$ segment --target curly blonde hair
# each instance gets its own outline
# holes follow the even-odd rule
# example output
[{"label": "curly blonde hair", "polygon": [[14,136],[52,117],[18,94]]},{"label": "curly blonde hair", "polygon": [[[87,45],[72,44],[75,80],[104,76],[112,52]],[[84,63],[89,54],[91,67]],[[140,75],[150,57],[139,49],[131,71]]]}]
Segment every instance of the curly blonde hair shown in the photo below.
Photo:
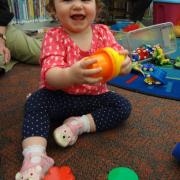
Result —
[{"label": "curly blonde hair", "polygon": [[[56,19],[55,14],[55,9],[54,0],[49,0],[49,1],[46,6],[46,9],[53,18]],[[97,10],[96,19],[98,17],[103,10],[104,6],[104,2],[103,4],[102,0],[95,0],[96,2],[96,6]]]}]

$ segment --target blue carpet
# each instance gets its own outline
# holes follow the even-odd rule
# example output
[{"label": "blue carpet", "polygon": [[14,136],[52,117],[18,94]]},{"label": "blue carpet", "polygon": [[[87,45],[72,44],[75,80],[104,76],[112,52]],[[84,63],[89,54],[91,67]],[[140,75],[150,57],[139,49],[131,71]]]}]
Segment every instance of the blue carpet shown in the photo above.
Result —
[{"label": "blue carpet", "polygon": [[[141,74],[133,73],[133,72],[126,76],[121,77],[117,77],[108,82],[108,84],[114,86],[130,90],[141,93],[156,96],[171,99],[180,100],[180,69],[176,69],[172,67],[161,67],[163,70],[167,72],[166,81],[167,79],[167,84],[165,85],[148,85],[144,82],[144,78]],[[180,40],[178,37],[177,42],[177,51],[169,56],[172,57],[170,58],[174,59],[178,56],[180,56]]]}]

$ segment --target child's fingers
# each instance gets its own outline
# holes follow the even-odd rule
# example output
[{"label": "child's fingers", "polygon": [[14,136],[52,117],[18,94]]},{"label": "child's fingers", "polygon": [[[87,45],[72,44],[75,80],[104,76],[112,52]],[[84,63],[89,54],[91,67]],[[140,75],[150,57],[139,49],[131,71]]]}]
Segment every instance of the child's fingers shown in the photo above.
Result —
[{"label": "child's fingers", "polygon": [[99,73],[102,71],[102,68],[100,67],[96,68],[90,69],[84,69],[83,74],[83,75],[88,76]]},{"label": "child's fingers", "polygon": [[122,69],[122,70],[121,74],[127,74],[131,72],[132,68],[132,66],[130,64],[128,65]]},{"label": "child's fingers", "polygon": [[132,63],[130,57],[128,55],[125,60],[124,60],[122,64],[122,68],[127,66]]},{"label": "child's fingers", "polygon": [[131,71],[132,67],[132,62],[130,58],[128,56],[124,62],[123,61],[121,72],[122,76],[123,74],[127,74]]},{"label": "child's fingers", "polygon": [[102,81],[103,78],[101,77],[96,77],[98,78],[92,77],[86,77],[85,79],[88,84],[95,84],[101,81]]},{"label": "child's fingers", "polygon": [[96,62],[97,62],[97,59],[93,59],[87,58],[89,59],[85,58],[80,61],[80,65],[82,68],[86,68],[90,65],[91,65]]},{"label": "child's fingers", "polygon": [[120,49],[119,54],[125,55],[128,55],[129,54],[128,50],[124,49],[122,50],[121,51]]},{"label": "child's fingers", "polygon": [[10,57],[10,52],[7,48],[5,49],[4,50],[4,59],[6,65],[10,60],[11,56]]}]

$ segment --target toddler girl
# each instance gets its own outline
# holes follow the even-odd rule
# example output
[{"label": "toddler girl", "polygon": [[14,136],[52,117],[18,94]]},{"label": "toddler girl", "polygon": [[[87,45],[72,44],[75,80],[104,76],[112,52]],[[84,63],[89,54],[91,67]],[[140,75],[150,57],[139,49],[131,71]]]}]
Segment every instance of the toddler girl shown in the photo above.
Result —
[{"label": "toddler girl", "polygon": [[40,89],[31,95],[28,99],[25,106],[25,113],[23,127],[23,143],[22,141],[24,159],[22,167],[20,171],[16,176],[16,180],[23,179],[28,179],[33,178],[37,180],[42,178],[50,167],[54,164],[54,160],[46,155],[47,139],[51,123],[59,122],[59,126],[54,131],[54,137],[56,141],[60,146],[65,147],[74,144],[80,134],[98,131],[104,131],[108,129],[113,128],[128,118],[131,110],[131,105],[125,98],[120,95],[113,92],[109,91],[106,84],[102,82],[102,77],[93,77],[92,75],[99,73],[102,68],[89,69],[88,66],[96,62],[96,59],[85,60],[83,58],[91,55],[100,48],[109,47],[113,48],[120,53],[127,56],[122,66],[122,70],[120,75],[129,73],[131,69],[131,63],[130,59],[127,55],[127,50],[124,50],[122,46],[117,43],[107,26],[99,24],[93,24],[98,12],[101,8],[102,2],[99,0],[50,0],[47,7],[52,16],[59,19],[61,26],[49,30],[46,34],[43,41],[40,60],[42,68],[41,71],[41,78]]}]

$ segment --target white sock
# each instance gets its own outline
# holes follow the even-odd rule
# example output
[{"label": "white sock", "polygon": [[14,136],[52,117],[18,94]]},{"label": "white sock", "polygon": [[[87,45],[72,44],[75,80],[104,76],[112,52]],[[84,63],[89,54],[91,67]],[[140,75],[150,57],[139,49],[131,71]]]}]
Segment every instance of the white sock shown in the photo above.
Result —
[{"label": "white sock", "polygon": [[90,125],[88,117],[85,115],[84,115],[80,117],[76,117],[71,123],[72,127],[74,125],[80,124],[83,126],[77,129],[78,133],[78,135],[79,135],[86,132],[89,133],[90,131]]},{"label": "white sock", "polygon": [[[31,162],[36,163],[40,162],[41,160],[40,154],[41,156],[41,154],[45,154],[45,147],[40,145],[31,145],[33,146],[29,146],[24,149],[23,152],[24,157],[28,155],[28,154],[32,154],[33,157],[31,158]],[[34,157],[33,155],[34,153]]]},{"label": "white sock", "polygon": [[83,125],[82,130],[84,132],[85,132],[89,133],[90,131],[90,125],[88,117],[85,115],[84,115],[80,117],[79,120]]},{"label": "white sock", "polygon": [[72,131],[77,133],[77,135],[79,135],[85,132],[89,133],[90,131],[90,123],[88,117],[85,115],[78,117],[71,117],[64,122],[65,124],[67,123],[69,127],[70,127]]}]

